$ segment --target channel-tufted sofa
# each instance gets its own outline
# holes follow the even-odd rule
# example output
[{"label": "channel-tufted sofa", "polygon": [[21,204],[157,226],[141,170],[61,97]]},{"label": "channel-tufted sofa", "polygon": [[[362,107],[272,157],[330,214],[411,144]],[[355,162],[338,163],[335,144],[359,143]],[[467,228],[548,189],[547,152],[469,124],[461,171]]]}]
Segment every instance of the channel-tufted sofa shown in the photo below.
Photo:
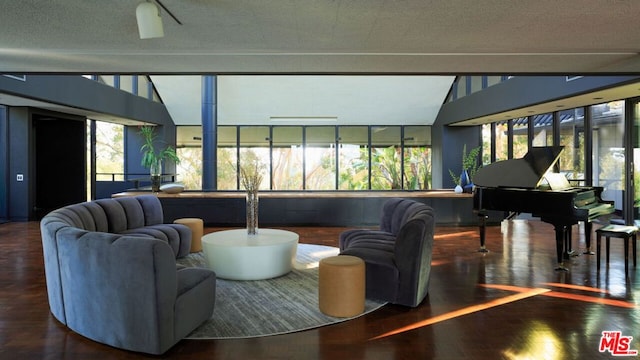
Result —
[{"label": "channel-tufted sofa", "polygon": [[178,267],[175,259],[190,253],[191,230],[187,226],[176,224],[163,224],[163,211],[159,199],[153,195],[99,200],[71,205],[52,211],[40,221],[48,297],[51,311],[55,318],[72,330],[92,340],[123,349],[153,354],[162,354],[211,316],[214,308],[216,279],[215,272],[206,269]]},{"label": "channel-tufted sofa", "polygon": [[350,229],[341,233],[339,239],[340,254],[361,257],[365,261],[366,287],[366,297],[406,306],[416,307],[424,300],[428,292],[430,275],[435,222],[433,209],[425,204],[409,199],[394,198],[385,202],[382,208],[379,229]]}]

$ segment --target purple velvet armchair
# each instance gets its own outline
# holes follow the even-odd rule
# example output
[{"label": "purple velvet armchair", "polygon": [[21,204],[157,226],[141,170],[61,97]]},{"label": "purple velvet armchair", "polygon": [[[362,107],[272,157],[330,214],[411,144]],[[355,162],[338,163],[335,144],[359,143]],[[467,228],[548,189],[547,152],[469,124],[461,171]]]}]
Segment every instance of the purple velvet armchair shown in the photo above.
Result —
[{"label": "purple velvet armchair", "polygon": [[416,307],[424,300],[428,292],[430,275],[435,223],[433,209],[425,204],[412,200],[395,198],[387,201],[382,209],[380,226],[378,230],[368,229],[353,229],[342,232],[339,239],[340,253],[359,257],[365,261],[366,269],[366,297],[406,306]]}]

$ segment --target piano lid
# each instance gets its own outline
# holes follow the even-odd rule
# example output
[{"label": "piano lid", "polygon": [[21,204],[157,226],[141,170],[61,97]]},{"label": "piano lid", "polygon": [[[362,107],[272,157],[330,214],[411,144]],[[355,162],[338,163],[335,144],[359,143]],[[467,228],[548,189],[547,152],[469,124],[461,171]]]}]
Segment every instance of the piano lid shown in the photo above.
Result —
[{"label": "piano lid", "polygon": [[484,166],[477,171],[472,180],[476,186],[485,187],[504,187],[527,188],[533,189],[538,187],[542,181],[546,172],[552,168],[556,163],[563,148],[562,146],[549,146],[545,147],[532,147],[529,151],[523,158],[500,161]]}]

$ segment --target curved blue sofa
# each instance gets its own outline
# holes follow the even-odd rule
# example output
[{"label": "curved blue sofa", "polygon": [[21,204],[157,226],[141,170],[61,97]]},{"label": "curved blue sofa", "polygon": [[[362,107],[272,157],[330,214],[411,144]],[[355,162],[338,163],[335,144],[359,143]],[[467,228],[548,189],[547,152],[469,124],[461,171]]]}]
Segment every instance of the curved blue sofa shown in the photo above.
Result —
[{"label": "curved blue sofa", "polygon": [[341,232],[339,240],[340,254],[356,256],[364,260],[366,268],[366,297],[406,306],[416,307],[424,300],[428,293],[435,225],[433,208],[414,200],[394,198],[385,202],[382,209],[379,229],[352,229]]},{"label": "curved blue sofa", "polygon": [[163,224],[163,211],[159,199],[152,194],[143,196],[100,200],[71,205],[52,211],[43,218],[40,222],[48,297],[51,312],[55,318],[75,332],[93,340],[122,349],[161,355],[211,316],[214,308],[216,279],[215,272],[206,269],[178,267],[175,258],[189,254],[191,231],[187,226],[176,224]]}]

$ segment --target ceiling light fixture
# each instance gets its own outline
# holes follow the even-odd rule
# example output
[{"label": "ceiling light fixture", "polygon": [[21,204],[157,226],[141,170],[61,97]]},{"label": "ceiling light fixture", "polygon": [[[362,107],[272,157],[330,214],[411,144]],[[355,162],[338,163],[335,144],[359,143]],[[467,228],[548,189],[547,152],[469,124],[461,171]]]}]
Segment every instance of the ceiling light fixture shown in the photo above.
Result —
[{"label": "ceiling light fixture", "polygon": [[304,122],[336,122],[338,118],[337,116],[271,116],[269,121],[278,122],[299,122],[297,123]]},{"label": "ceiling light fixture", "polygon": [[160,15],[160,10],[157,5],[150,1],[146,1],[138,5],[136,9],[136,15],[140,39],[158,38],[164,36],[163,25]]}]

